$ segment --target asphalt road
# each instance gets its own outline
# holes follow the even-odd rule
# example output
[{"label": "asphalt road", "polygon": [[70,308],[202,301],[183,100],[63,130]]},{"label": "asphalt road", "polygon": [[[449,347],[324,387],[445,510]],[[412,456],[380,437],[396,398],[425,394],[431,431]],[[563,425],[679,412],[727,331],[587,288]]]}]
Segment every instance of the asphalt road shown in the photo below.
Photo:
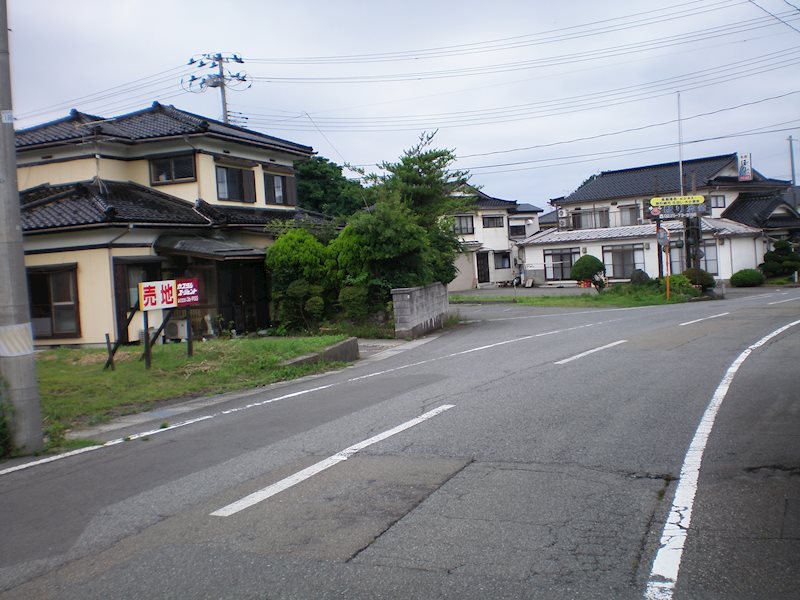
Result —
[{"label": "asphalt road", "polygon": [[[179,417],[187,424],[160,431],[158,420],[107,432],[106,439],[130,439],[67,458],[0,474],[0,599],[185,598],[423,598],[623,598],[798,598],[800,565],[800,289],[768,290],[711,302],[625,310],[546,309],[508,305],[460,305],[457,309],[467,323],[421,341],[402,344],[338,372],[189,406]],[[662,551],[664,527],[673,514],[685,521]],[[701,462],[689,460],[703,420]]]}]

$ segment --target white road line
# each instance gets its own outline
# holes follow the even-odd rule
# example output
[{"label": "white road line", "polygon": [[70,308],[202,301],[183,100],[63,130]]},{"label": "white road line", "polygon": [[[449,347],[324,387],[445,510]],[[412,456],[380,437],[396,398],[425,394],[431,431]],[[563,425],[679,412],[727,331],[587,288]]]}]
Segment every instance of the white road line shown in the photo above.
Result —
[{"label": "white road line", "polygon": [[791,299],[787,299],[768,303],[768,305],[775,305],[800,300],[800,298],[789,298]]},{"label": "white road line", "polygon": [[300,483],[340,462],[344,461],[365,448],[386,439],[423,422],[455,406],[453,405],[442,405],[437,408],[384,432],[349,447],[331,456],[273,484],[249,495],[233,503],[211,513],[210,516],[218,516],[225,517],[230,516],[252,506]]},{"label": "white road line", "polygon": [[697,428],[684,460],[670,513],[664,526],[659,549],[655,557],[644,596],[645,600],[671,600],[675,588],[683,552],[689,530],[694,500],[698,485],[699,473],[705,448],[719,410],[737,371],[751,353],[772,339],[790,328],[800,324],[799,319],[774,331],[744,350],[733,362],[722,379],[706,409]]},{"label": "white road line", "polygon": [[553,363],[557,365],[562,365],[589,355],[627,342],[627,340],[618,340],[618,341],[599,347],[586,351],[574,356]]},{"label": "white road line", "polygon": [[730,314],[729,312],[726,312],[703,318],[697,319],[679,324],[679,326],[684,326],[693,324],[698,323],[703,321],[720,317]]},{"label": "white road line", "polygon": [[100,445],[92,446],[26,463],[5,469],[0,471],[0,476],[89,452],[101,449],[124,442],[160,433],[202,421],[232,414],[292,398],[309,394],[344,384],[380,376],[410,368],[464,355],[470,353],[494,348],[502,345],[524,341],[535,338],[563,333],[580,329],[613,322],[620,319],[615,319],[544,332],[538,334],[516,338],[478,347],[463,351],[360,376],[350,378],[344,381],[301,390],[239,407],[228,409],[198,418],[180,422],[166,428],[144,432],[106,442]]},{"label": "white road line", "polygon": [[166,427],[155,429],[108,441],[99,445],[90,446],[65,453],[52,456],[8,468],[0,471],[0,476],[25,469],[56,461],[73,456],[97,450],[130,441],[162,433],[213,418],[214,417],[209,415],[176,423]]}]

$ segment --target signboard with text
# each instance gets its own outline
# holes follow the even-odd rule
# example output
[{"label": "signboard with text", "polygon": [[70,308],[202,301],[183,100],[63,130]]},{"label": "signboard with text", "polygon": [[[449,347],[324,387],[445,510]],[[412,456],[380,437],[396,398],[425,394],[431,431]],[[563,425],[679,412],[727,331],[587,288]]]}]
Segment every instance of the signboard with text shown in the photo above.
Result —
[{"label": "signboard with text", "polygon": [[692,217],[702,215],[708,213],[705,197],[701,195],[689,195],[687,196],[668,196],[651,198],[650,202],[651,208],[650,213],[653,218],[657,216],[663,219],[674,219]]},{"label": "signboard with text", "polygon": [[158,281],[142,282],[138,284],[139,292],[139,305],[141,310],[146,311],[173,308],[200,303],[198,279],[176,279]]}]

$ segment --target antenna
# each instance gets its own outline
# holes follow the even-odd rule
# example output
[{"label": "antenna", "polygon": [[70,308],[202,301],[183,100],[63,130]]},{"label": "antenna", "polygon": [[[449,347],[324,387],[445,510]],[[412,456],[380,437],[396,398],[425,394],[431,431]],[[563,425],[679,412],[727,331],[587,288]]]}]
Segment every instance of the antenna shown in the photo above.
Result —
[{"label": "antenna", "polygon": [[226,93],[228,89],[239,91],[247,89],[252,85],[245,72],[233,72],[226,66],[232,63],[244,64],[243,59],[236,54],[206,53],[189,59],[188,65],[193,65],[201,71],[201,75],[193,75],[181,78],[181,85],[187,91],[198,93],[204,92],[209,88],[220,88],[223,122],[229,125],[229,115],[227,107],[227,97]]}]

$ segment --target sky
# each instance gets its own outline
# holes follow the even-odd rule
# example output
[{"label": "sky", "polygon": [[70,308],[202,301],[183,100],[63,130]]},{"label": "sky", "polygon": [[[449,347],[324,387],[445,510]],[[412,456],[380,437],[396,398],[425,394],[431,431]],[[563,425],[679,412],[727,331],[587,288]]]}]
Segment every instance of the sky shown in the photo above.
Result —
[{"label": "sky", "polygon": [[592,175],[605,171],[732,153],[750,153],[753,167],[767,177],[791,180],[790,144],[800,152],[800,0],[574,0],[558,3],[551,0],[368,1],[180,0],[7,0],[15,124],[18,130],[67,116],[72,108],[105,118],[144,109],[156,101],[215,119],[223,118],[219,89],[205,85],[215,70],[188,61],[217,53],[243,60],[225,62],[226,72],[246,81],[231,80],[227,93],[229,116],[237,124],[314,148],[320,157],[377,173],[382,162],[395,162],[427,132],[436,132],[432,147],[452,149],[458,160],[451,167],[469,171],[472,183],[491,196],[551,209],[547,201],[571,193]]}]

